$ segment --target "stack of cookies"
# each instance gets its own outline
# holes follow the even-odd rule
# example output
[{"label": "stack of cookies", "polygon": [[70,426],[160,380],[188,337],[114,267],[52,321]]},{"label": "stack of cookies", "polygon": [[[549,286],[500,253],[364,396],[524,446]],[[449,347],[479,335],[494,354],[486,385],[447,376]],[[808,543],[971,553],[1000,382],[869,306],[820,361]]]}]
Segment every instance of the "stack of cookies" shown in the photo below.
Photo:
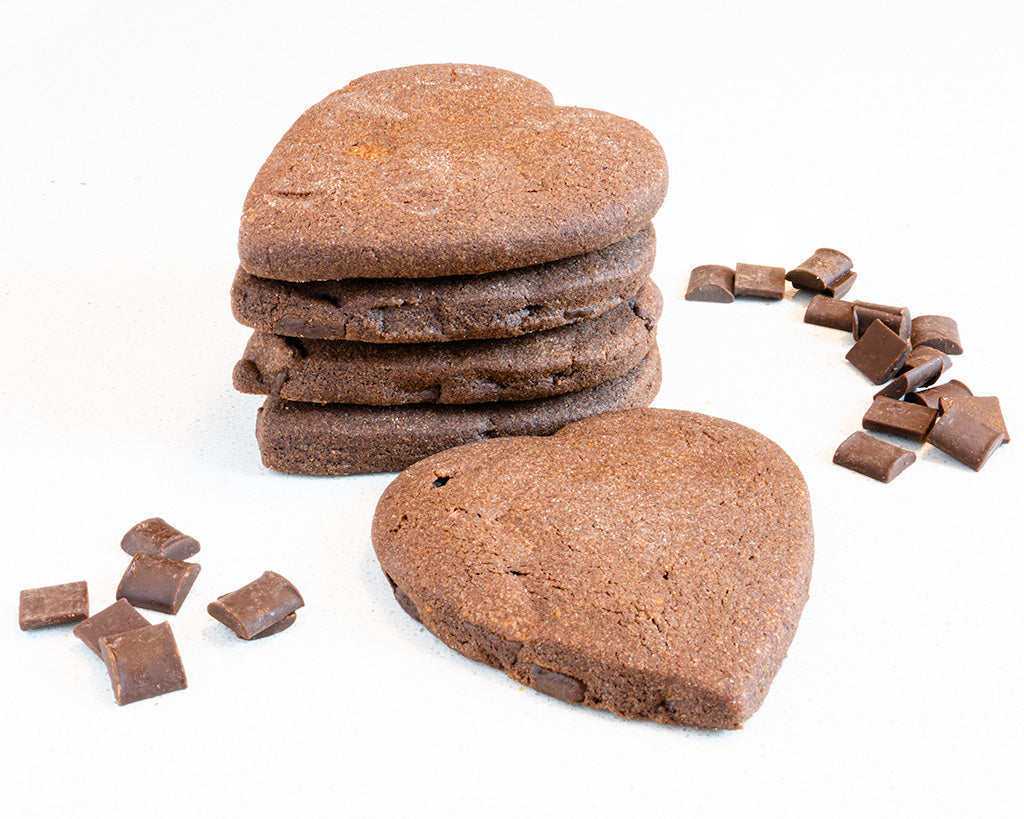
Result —
[{"label": "stack of cookies", "polygon": [[425,65],[379,72],[355,81],[311,108],[291,127],[260,170],[246,198],[239,240],[240,264],[231,292],[236,320],[255,330],[233,374],[237,390],[268,396],[257,419],[257,438],[266,467],[311,475],[396,471],[432,453],[471,441],[501,436],[550,434],[567,423],[599,412],[650,405],[661,382],[655,330],[662,296],[649,279],[656,245],[650,222],[666,195],[667,169],[662,149],[650,133],[634,122],[590,109],[556,107],[544,86],[508,71],[469,65]]}]

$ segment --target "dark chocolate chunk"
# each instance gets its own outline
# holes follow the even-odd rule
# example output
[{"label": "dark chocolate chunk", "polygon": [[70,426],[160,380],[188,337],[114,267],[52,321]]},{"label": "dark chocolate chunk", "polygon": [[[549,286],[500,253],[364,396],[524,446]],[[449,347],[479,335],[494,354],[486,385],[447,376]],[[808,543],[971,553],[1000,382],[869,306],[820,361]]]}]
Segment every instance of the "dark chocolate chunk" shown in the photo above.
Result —
[{"label": "dark chocolate chunk", "polygon": [[869,435],[861,431],[857,431],[847,438],[836,451],[833,458],[833,463],[887,484],[917,460],[914,453]]},{"label": "dark chocolate chunk", "polygon": [[800,265],[789,271],[786,277],[797,288],[821,291],[836,287],[852,269],[852,261],[844,254],[836,250],[828,248],[819,248],[814,254]]},{"label": "dark chocolate chunk", "polygon": [[[895,399],[899,399],[911,392],[934,383],[945,369],[952,364],[949,357],[935,349],[935,357],[929,357],[925,359],[919,355],[914,359],[923,362],[903,372],[876,394],[875,397],[883,396]],[[913,349],[908,362],[914,357]],[[931,348],[916,348],[926,350]]]},{"label": "dark chocolate chunk", "polygon": [[784,297],[786,278],[786,268],[737,263],[735,272],[733,293],[737,297],[759,298],[769,300],[780,300]]},{"label": "dark chocolate chunk", "polygon": [[134,556],[117,588],[116,597],[127,599],[133,606],[176,615],[196,579],[201,568],[199,564],[186,562],[139,552]]},{"label": "dark chocolate chunk", "polygon": [[581,681],[571,676],[541,667],[535,664],[530,664],[530,670],[535,688],[542,693],[570,703],[580,702],[584,699],[585,687]]},{"label": "dark chocolate chunk", "polygon": [[96,654],[100,654],[100,639],[150,625],[149,621],[144,617],[125,599],[118,599],[114,604],[97,613],[75,626],[72,633],[81,640]]},{"label": "dark chocolate chunk", "polygon": [[[942,363],[942,372],[948,369],[952,366],[952,360],[944,353],[932,347],[924,345],[913,346],[910,355],[904,365],[904,372],[917,367],[922,366],[934,359],[939,359]],[[926,384],[919,386],[929,386]]]},{"label": "dark chocolate chunk", "polygon": [[926,440],[942,451],[976,471],[980,470],[996,449],[1003,443],[1004,437],[1001,431],[993,429],[976,416],[955,406],[950,406],[936,421]]},{"label": "dark chocolate chunk", "polygon": [[950,317],[935,315],[926,315],[914,318],[911,334],[911,339],[914,346],[922,345],[935,348],[949,355],[955,355],[962,354],[963,350],[956,321]]},{"label": "dark chocolate chunk", "polygon": [[20,591],[19,618],[19,625],[22,630],[29,630],[82,621],[88,617],[88,596],[87,583],[82,581]]},{"label": "dark chocolate chunk", "polygon": [[196,539],[184,534],[161,518],[155,517],[143,521],[137,524],[125,534],[121,542],[121,548],[131,556],[141,552],[148,554],[180,560],[185,560],[200,551],[200,544]]},{"label": "dark chocolate chunk", "polygon": [[1010,438],[1001,409],[998,397],[994,396],[945,396],[940,398],[940,409],[943,414],[953,407],[975,416],[993,430],[1001,432],[1004,437],[1003,443],[1009,443]]},{"label": "dark chocolate chunk", "polygon": [[901,338],[910,339],[912,320],[908,307],[898,307],[855,301],[853,311],[853,320],[852,329],[855,339],[859,339],[871,324],[876,320],[880,320]]},{"label": "dark chocolate chunk", "polygon": [[972,392],[963,382],[954,379],[941,385],[920,391],[907,394],[905,400],[937,409],[940,409],[940,402],[943,397],[962,396],[973,396]]},{"label": "dark chocolate chunk", "polygon": [[186,688],[187,683],[179,652],[169,623],[163,622],[155,625],[150,625],[100,639],[100,655],[107,667],[117,704],[123,705]]},{"label": "dark chocolate chunk", "polygon": [[851,332],[853,327],[853,315],[854,303],[825,295],[819,294],[812,297],[805,312],[804,322],[807,323]]},{"label": "dark chocolate chunk", "polygon": [[831,285],[824,288],[823,293],[828,296],[836,298],[841,298],[847,294],[852,288],[857,278],[857,273],[851,270]]},{"label": "dark chocolate chunk", "polygon": [[692,269],[685,297],[686,300],[725,303],[730,303],[734,301],[733,289],[734,285],[735,273],[732,269],[721,265],[703,265]]},{"label": "dark chocolate chunk", "polygon": [[259,578],[239,589],[221,596],[207,606],[209,614],[232,630],[242,639],[253,639],[286,618],[304,605],[303,597],[288,580],[273,571],[266,571]]},{"label": "dark chocolate chunk", "polygon": [[905,402],[882,396],[875,398],[871,406],[863,417],[862,424],[865,429],[873,431],[886,433],[911,439],[920,442],[925,440],[937,416],[937,411],[929,407]]},{"label": "dark chocolate chunk", "polygon": [[846,359],[877,385],[889,380],[899,371],[909,354],[911,347],[909,342],[903,339],[880,321],[875,320],[846,355]]}]

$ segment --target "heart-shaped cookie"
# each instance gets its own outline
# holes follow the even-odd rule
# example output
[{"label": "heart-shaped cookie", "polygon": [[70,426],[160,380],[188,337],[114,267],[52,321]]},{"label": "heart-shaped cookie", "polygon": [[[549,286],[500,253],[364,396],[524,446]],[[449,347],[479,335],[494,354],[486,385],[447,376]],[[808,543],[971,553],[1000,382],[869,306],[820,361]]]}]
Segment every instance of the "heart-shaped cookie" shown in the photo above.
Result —
[{"label": "heart-shaped cookie", "polygon": [[415,277],[468,274],[522,267],[573,256],[607,246],[645,227],[660,206],[667,188],[667,166],[662,148],[650,133],[635,122],[596,110],[554,106],[550,93],[538,83],[504,70],[470,65],[423,65],[384,71],[359,78],[306,111],[279,142],[259,172],[246,198],[239,237],[240,264],[251,275],[291,281],[309,281],[364,277]]},{"label": "heart-shaped cookie", "polygon": [[760,706],[792,640],[807,595],[813,557],[813,535],[808,491],[799,469],[777,445],[755,431],[727,421],[684,411],[641,409],[603,414],[567,426],[550,438],[492,439],[440,453],[409,467],[388,487],[377,506],[372,532],[375,551],[402,607],[449,646],[547,694],[627,716],[715,729],[736,728]]}]

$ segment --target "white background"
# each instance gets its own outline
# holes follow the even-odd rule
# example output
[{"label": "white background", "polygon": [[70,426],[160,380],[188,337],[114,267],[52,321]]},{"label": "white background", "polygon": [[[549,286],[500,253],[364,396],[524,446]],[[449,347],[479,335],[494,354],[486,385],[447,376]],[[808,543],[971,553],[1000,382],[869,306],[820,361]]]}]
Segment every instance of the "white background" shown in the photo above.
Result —
[{"label": "white background", "polygon": [[[978,475],[928,446],[894,484],[881,485],[830,464],[835,446],[856,428],[875,388],[845,362],[844,334],[801,324],[804,296],[778,303],[694,304],[680,298],[695,264],[747,262],[793,267],[821,245],[849,253],[861,276],[850,298],[908,305],[912,312],[954,315],[967,348],[950,373],[980,393],[1000,395],[1011,434],[1024,435],[1020,332],[1024,56],[1017,2],[936,3],[176,3],[157,13],[149,3],[3,3],[0,235],[0,448],[3,470],[0,600],[0,811],[6,816],[242,815],[449,816],[566,815],[1019,816],[1022,552],[1019,442],[1001,449]],[[252,430],[259,399],[232,392],[229,375],[248,334],[231,319],[228,300],[242,200],[254,174],[281,134],[304,109],[357,76],[386,67],[447,60],[498,65],[542,81],[561,103],[601,108],[641,121],[664,143],[671,171],[670,195],[656,220],[660,243],[655,275],[667,298],[660,336],[666,378],[656,405],[710,412],[750,425],[780,442],[804,471],[813,499],[818,551],[810,597],[797,637],[764,705],[741,731],[716,734],[624,720],[543,697],[449,651],[398,609],[376,565],[368,534],[375,501],[391,476],[324,479],[282,476],[262,469]],[[18,589],[86,579],[95,611],[109,604],[127,560],[117,543],[132,523],[157,514],[202,540],[202,573],[181,613],[171,619],[189,677],[188,690],[119,709],[101,663],[64,628],[23,634],[16,625]],[[308,601],[291,631],[250,645],[207,617],[204,604],[271,568],[293,580]]]}]

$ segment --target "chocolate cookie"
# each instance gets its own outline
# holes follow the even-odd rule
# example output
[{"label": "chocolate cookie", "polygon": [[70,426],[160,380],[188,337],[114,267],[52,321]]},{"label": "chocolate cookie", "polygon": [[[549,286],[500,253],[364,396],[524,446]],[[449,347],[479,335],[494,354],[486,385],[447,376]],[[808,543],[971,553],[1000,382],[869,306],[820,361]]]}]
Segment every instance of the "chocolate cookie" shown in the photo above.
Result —
[{"label": "chocolate cookie", "polygon": [[665,198],[668,176],[663,149],[649,132],[635,122],[596,110],[556,106],[544,86],[511,72],[479,65],[418,65],[383,71],[359,78],[306,111],[279,142],[259,172],[245,200],[239,238],[240,264],[251,275],[290,281],[315,281],[359,277],[425,277],[471,274],[522,267],[583,254],[612,244],[647,226]]},{"label": "chocolate cookie", "polygon": [[549,438],[526,437],[480,442],[440,453],[409,467],[384,491],[375,514],[371,533],[376,554],[403,608],[452,648],[548,695],[629,716],[715,729],[737,728],[759,707],[793,637],[807,595],[813,557],[812,523],[807,488],[797,467],[777,445],[755,431],[727,421],[688,412],[650,409],[609,413],[571,424]]},{"label": "chocolate cookie", "polygon": [[532,401],[465,405],[424,404],[388,407],[290,402],[274,397],[268,398],[258,415],[256,433],[264,465],[282,472],[322,475],[342,475],[397,471],[442,450],[479,440],[519,435],[549,435],[568,423],[605,411],[649,406],[661,384],[660,361],[656,345],[642,363],[625,375],[589,389]]},{"label": "chocolate cookie", "polygon": [[231,292],[233,315],[242,324],[267,333],[306,338],[340,339],[377,343],[433,342],[518,336],[599,316],[636,294],[651,272],[655,254],[654,229],[650,226],[604,249],[532,267],[470,276],[453,276],[425,279],[353,279],[341,281],[294,283],[257,278],[238,269]]},{"label": "chocolate cookie", "polygon": [[506,339],[387,345],[284,337],[256,332],[234,370],[234,387],[242,392],[273,395],[295,401],[364,404],[379,406],[418,403],[462,404],[495,401],[521,401],[581,390],[623,375],[646,356],[654,340],[656,321],[662,306],[660,290],[649,280],[633,299],[596,318],[537,333]]}]

